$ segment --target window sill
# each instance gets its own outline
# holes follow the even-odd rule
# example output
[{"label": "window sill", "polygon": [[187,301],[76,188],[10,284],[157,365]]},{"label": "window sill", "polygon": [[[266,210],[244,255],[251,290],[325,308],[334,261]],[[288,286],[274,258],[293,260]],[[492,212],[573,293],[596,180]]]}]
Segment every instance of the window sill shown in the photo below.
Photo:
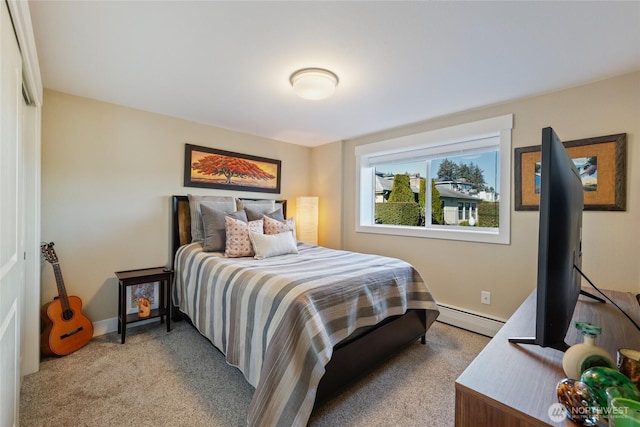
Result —
[{"label": "window sill", "polygon": [[390,225],[381,225],[360,225],[356,226],[356,232],[360,233],[379,234],[409,237],[464,241],[480,243],[502,244],[509,245],[510,241],[509,236],[501,235],[496,229],[475,227],[458,227],[446,226],[446,229],[438,227],[426,228],[419,228],[406,226]]}]

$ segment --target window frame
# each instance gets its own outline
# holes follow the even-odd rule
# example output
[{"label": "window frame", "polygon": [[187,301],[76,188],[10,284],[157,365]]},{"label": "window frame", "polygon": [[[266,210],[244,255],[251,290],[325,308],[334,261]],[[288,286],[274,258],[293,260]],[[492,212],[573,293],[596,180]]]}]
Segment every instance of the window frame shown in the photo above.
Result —
[{"label": "window frame", "polygon": [[[359,233],[369,233],[490,243],[501,244],[510,244],[511,153],[511,131],[513,127],[513,114],[501,116],[367,144],[355,146],[356,168],[356,189],[355,231]],[[375,224],[373,216],[375,200],[375,192],[370,190],[375,188],[374,163],[381,163],[380,158],[396,161],[410,160],[417,153],[449,154],[455,145],[465,150],[481,149],[485,147],[496,146],[496,139],[499,158],[500,205],[499,209],[500,225],[496,228],[433,225],[427,220],[424,227],[381,224]],[[426,185],[427,205],[431,199],[431,185]]]}]

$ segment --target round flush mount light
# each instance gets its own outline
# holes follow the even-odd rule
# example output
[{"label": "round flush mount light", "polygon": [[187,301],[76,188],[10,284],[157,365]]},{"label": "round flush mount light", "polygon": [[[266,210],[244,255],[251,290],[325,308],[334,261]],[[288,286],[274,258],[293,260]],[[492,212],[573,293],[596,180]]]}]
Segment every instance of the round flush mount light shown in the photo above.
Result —
[{"label": "round flush mount light", "polygon": [[296,94],[302,98],[310,100],[320,100],[328,97],[333,94],[338,83],[338,78],[336,74],[328,70],[320,68],[305,68],[294,72],[290,77],[290,82]]}]

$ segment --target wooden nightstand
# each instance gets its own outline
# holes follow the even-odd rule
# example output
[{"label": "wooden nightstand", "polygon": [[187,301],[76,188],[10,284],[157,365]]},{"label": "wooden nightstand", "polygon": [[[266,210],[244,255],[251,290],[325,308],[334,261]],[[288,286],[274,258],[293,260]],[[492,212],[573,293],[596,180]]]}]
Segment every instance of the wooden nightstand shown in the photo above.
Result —
[{"label": "wooden nightstand", "polygon": [[[116,272],[115,274],[119,281],[118,325],[118,333],[121,334],[121,343],[125,344],[126,328],[127,324],[159,317],[162,324],[166,315],[167,332],[170,332],[170,324],[172,312],[171,295],[171,288],[173,271],[162,267],[155,268],[150,268]],[[159,301],[158,308],[151,310],[150,316],[144,318],[140,318],[137,313],[127,314],[127,300],[126,295],[128,286],[131,286],[154,282],[159,282]]]}]

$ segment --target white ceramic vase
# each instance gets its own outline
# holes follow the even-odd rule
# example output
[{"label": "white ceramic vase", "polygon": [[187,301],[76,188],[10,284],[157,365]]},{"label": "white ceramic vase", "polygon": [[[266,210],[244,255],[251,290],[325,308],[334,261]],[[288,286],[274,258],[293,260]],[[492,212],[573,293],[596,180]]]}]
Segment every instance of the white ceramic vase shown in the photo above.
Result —
[{"label": "white ceramic vase", "polygon": [[579,379],[582,373],[589,368],[597,366],[603,366],[611,368],[615,368],[615,363],[613,358],[607,350],[595,344],[596,337],[601,333],[601,328],[592,324],[584,322],[576,322],[575,327],[580,330],[583,336],[583,342],[571,346],[564,354],[562,363],[564,372],[568,378],[575,379]]}]

